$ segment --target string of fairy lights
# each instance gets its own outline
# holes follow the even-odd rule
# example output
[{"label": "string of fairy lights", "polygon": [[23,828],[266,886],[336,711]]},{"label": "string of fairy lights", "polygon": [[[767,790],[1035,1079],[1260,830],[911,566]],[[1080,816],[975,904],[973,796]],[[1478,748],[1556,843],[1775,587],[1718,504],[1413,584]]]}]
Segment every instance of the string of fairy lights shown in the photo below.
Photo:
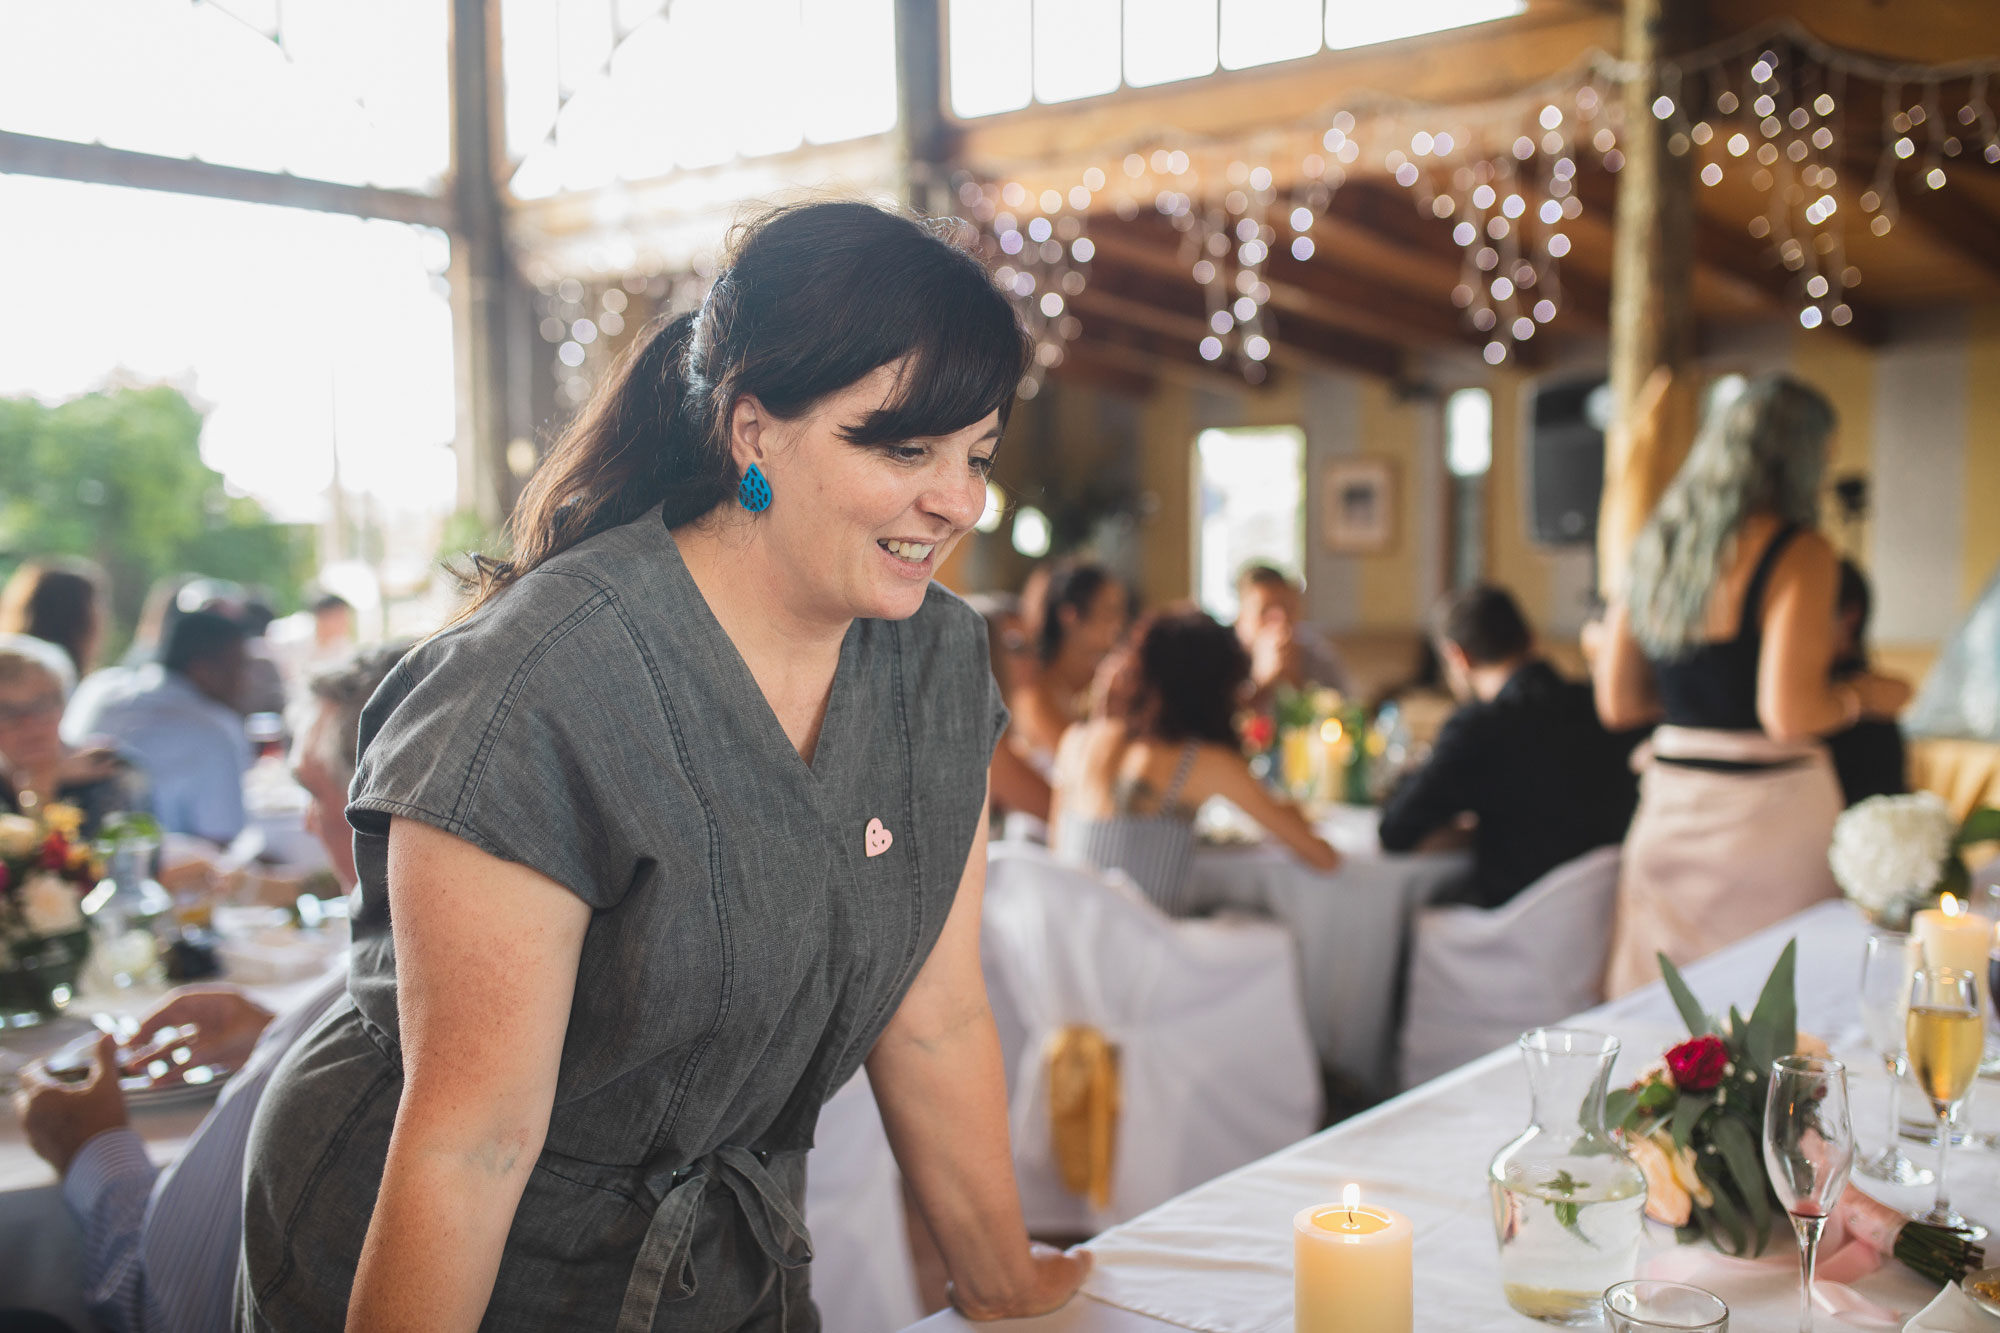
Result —
[{"label": "string of fairy lights", "polygon": [[[1426,225],[1449,226],[1461,269],[1449,296],[1485,361],[1503,365],[1565,309],[1563,265],[1586,209],[1585,172],[1618,173],[1625,165],[1624,89],[1636,79],[1659,91],[1649,111],[1664,126],[1670,155],[1699,157],[1698,190],[1746,184],[1759,205],[1746,224],[1806,329],[1849,325],[1856,315],[1848,295],[1865,277],[1848,244],[1854,227],[1881,239],[1897,226],[1910,193],[1945,191],[1961,174],[2000,163],[2000,126],[1991,95],[2000,60],[1929,66],[1890,62],[1832,47],[1789,20],[1647,67],[1594,51],[1568,69],[1499,100],[1443,106],[1379,97],[1259,131],[1254,142],[1159,132],[1098,148],[1088,160],[1036,171],[1042,187],[960,173],[953,178],[962,241],[978,249],[1018,307],[1036,349],[1020,392],[1032,398],[1085,329],[1076,307],[1090,285],[1099,244],[1090,221],[1108,214],[1128,222],[1151,210],[1178,234],[1174,266],[1201,290],[1205,315],[1199,331],[1177,318],[1169,337],[1187,333],[1201,359],[1261,383],[1284,331],[1272,311],[1275,256],[1303,263],[1316,254],[1315,230],[1352,174],[1386,177],[1402,188]],[[571,406],[586,398],[626,291],[675,309],[698,299],[715,262],[687,274],[614,277],[587,289],[574,278],[542,285],[543,336],[557,345],[558,399]]]},{"label": "string of fairy lights", "polygon": [[[1761,203],[1746,227],[1785,282],[1801,327],[1845,326],[1855,317],[1847,295],[1864,277],[1847,247],[1850,225],[1882,238],[1897,225],[1907,192],[1943,190],[1959,171],[2000,163],[2000,129],[1990,92],[2000,61],[1924,66],[1883,61],[1830,46],[1788,21],[1647,68],[1594,52],[1569,70],[1496,102],[1434,107],[1384,98],[1324,112],[1299,125],[1260,132],[1260,141],[1283,145],[1260,154],[1239,142],[1168,133],[1111,146],[1065,191],[961,176],[957,192],[986,253],[1029,317],[1037,340],[1036,365],[1021,387],[1030,396],[1083,328],[1076,314],[1040,319],[1053,278],[1071,308],[1089,280],[1090,216],[1109,212],[1128,221],[1151,208],[1183,236],[1179,260],[1206,298],[1209,326],[1195,345],[1200,357],[1261,382],[1283,320],[1270,318],[1271,259],[1280,246],[1301,262],[1315,253],[1314,227],[1353,171],[1385,176],[1407,190],[1418,213],[1450,227],[1462,264],[1451,297],[1489,364],[1502,364],[1557,317],[1565,303],[1561,267],[1586,206],[1579,181],[1586,168],[1614,174],[1624,167],[1624,87],[1637,78],[1660,90],[1650,112],[1667,127],[1667,152],[1706,158],[1695,175],[1702,189],[1741,175]],[[1021,239],[1044,231],[1068,237],[1064,253]],[[1879,116],[1879,145],[1858,128]]]}]

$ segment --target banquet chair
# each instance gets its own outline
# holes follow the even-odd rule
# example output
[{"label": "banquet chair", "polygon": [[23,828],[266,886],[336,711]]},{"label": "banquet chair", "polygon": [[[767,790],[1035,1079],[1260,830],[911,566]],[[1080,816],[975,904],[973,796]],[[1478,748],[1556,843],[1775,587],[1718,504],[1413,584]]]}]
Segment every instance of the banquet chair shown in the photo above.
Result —
[{"label": "banquet chair", "polygon": [[916,1278],[908,1241],[901,1177],[884,1131],[866,1071],[857,1072],[822,1108],[809,1158],[804,1213],[812,1245],[811,1286],[825,1333],[874,1333],[906,1327],[920,1319]]},{"label": "banquet chair", "polygon": [[[1155,908],[1129,880],[1059,863],[1045,848],[997,843],[990,849],[981,948],[1008,1075],[1014,1157],[1028,1229],[1039,1236],[1076,1237],[1094,1233],[1310,1134],[1318,1127],[1320,1090],[1316,1056],[1305,1024],[1295,943],[1286,929],[1266,922],[1243,920],[1174,921]],[[1087,1047],[1109,1043],[1116,1083],[1107,1187],[1097,1198],[1064,1184],[1063,1144],[1052,1122],[1051,1059],[1075,1048],[1082,1033]]]},{"label": "banquet chair", "polygon": [[1418,1084],[1514,1041],[1523,1031],[1555,1022],[1599,1004],[1615,909],[1621,848],[1602,847],[1554,868],[1502,906],[1491,910],[1462,905],[1427,908],[1419,914],[1413,934],[1400,1055],[1404,1086]]}]

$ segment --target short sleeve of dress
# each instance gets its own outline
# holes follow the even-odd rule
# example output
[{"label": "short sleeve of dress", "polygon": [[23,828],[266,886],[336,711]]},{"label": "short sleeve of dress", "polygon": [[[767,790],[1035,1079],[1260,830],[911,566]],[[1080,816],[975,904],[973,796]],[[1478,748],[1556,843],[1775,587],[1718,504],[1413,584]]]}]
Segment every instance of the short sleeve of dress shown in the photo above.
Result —
[{"label": "short sleeve of dress", "polygon": [[650,673],[609,595],[580,580],[557,576],[523,581],[485,616],[420,645],[407,656],[362,713],[359,761],[348,807],[364,882],[385,865],[388,827],[394,817],[421,820],[505,860],[523,864],[570,889],[595,909],[615,905],[637,875],[644,824],[633,796],[659,758],[647,740],[659,708]]}]

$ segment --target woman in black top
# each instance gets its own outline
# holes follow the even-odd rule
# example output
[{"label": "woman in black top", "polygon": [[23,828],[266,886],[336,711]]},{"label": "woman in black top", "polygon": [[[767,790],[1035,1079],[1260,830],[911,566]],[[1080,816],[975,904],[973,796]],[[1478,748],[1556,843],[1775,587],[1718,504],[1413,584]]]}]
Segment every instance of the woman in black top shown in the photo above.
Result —
[{"label": "woman in black top", "polygon": [[1619,995],[1658,976],[1657,952],[1683,964],[1835,893],[1826,855],[1841,799],[1822,737],[1867,716],[1891,716],[1908,698],[1902,683],[1868,675],[1832,682],[1837,557],[1815,528],[1834,413],[1820,393],[1790,377],[1766,375],[1711,411],[1688,457],[1636,541],[1623,595],[1612,604],[1594,674],[1598,709],[1606,726],[1616,731],[1659,721],[1626,849],[1607,991]]}]

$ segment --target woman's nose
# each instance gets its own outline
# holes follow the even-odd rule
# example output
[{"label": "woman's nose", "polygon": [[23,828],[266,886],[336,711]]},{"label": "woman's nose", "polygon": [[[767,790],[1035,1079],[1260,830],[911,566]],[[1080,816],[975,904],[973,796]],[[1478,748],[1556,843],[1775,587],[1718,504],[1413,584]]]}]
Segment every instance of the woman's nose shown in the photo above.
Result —
[{"label": "woman's nose", "polygon": [[962,483],[955,482],[936,485],[925,495],[925,507],[957,528],[963,529],[971,527],[983,513],[986,500],[986,489],[983,482],[975,479]]}]

